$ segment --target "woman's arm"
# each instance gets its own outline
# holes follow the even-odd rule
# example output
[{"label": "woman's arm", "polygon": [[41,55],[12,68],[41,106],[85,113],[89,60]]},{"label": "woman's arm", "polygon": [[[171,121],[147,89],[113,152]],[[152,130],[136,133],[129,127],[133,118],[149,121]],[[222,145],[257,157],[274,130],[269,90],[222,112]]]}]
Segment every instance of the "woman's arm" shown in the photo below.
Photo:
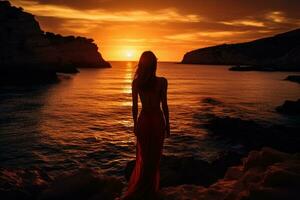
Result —
[{"label": "woman's arm", "polygon": [[132,113],[134,125],[134,134],[137,135],[137,124],[138,108],[138,95],[136,82],[137,81],[133,80],[132,85]]},{"label": "woman's arm", "polygon": [[162,83],[163,81],[162,94],[162,107],[165,119],[166,125],[166,137],[169,137],[170,135],[170,129],[169,116],[169,112],[167,98],[167,93],[168,83],[167,79],[163,78],[163,79]]}]

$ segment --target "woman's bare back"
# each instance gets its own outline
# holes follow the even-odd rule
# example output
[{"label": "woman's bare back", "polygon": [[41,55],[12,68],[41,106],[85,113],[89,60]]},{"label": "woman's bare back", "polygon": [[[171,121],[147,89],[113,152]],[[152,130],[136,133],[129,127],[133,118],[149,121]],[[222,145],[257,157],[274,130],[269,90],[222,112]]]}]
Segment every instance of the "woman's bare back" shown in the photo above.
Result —
[{"label": "woman's bare back", "polygon": [[[134,123],[134,131],[136,135],[136,129],[138,113],[138,96],[140,96],[140,100],[142,105],[142,110],[146,111],[149,113],[154,112],[154,113],[162,108],[163,113],[166,125],[166,136],[168,137],[170,134],[169,116],[169,112],[167,100],[167,93],[168,83],[166,78],[162,77],[156,77],[155,82],[152,88],[148,90],[143,91],[138,89],[137,80],[133,80],[132,85],[132,111]],[[159,105],[161,104],[162,106]]]},{"label": "woman's bare back", "polygon": [[[163,77],[156,77],[153,87],[148,90],[138,90],[138,94],[139,94],[142,107],[143,110],[155,110],[160,109],[160,103],[163,102],[163,99],[165,95],[166,89],[167,80]],[[136,86],[135,82],[134,84],[133,82],[134,87]]]}]

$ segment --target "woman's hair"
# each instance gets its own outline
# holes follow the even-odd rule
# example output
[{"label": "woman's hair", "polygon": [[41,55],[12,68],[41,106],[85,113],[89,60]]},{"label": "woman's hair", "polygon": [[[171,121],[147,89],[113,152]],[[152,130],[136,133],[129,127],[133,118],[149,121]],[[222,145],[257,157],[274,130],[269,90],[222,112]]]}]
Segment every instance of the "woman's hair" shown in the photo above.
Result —
[{"label": "woman's hair", "polygon": [[148,89],[152,87],[154,85],[155,81],[157,65],[157,59],[153,52],[149,51],[144,51],[146,52],[143,52],[139,60],[135,74],[134,79],[136,79],[138,88],[142,90]]}]

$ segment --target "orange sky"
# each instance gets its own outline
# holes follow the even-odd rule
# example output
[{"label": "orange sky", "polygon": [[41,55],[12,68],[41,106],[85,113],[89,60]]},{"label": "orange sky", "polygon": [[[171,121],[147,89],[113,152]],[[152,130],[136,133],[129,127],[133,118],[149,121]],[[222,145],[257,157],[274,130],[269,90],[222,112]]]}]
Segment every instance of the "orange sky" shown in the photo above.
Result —
[{"label": "orange sky", "polygon": [[144,1],[136,0],[18,0],[12,0],[11,3],[16,6],[22,6],[25,11],[35,14],[43,30],[68,35],[78,35],[93,38],[98,45],[100,51],[106,60],[136,60],[143,50],[153,50],[160,61],[180,61],[185,52],[202,47],[224,43],[247,41],[297,28],[300,26],[300,0],[245,0],[241,1],[229,0],[160,0]]}]

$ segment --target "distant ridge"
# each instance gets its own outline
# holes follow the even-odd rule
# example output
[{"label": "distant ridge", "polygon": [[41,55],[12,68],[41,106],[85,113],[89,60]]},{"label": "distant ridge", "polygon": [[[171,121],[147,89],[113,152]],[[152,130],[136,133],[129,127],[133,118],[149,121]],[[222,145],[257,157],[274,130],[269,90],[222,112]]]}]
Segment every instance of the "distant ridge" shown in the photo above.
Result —
[{"label": "distant ridge", "polygon": [[46,33],[42,30],[32,14],[23,11],[23,9],[12,6],[9,1],[0,1],[0,75],[1,81],[7,82],[14,79],[19,81],[22,77],[27,80],[52,80],[55,76],[55,72],[72,73],[78,72],[77,67],[93,67],[97,68],[110,67],[110,64],[104,60],[99,52],[97,46],[92,39],[82,37],[68,36],[65,37],[58,34],[50,33]]},{"label": "distant ridge", "polygon": [[269,67],[268,69],[273,70],[300,70],[300,29],[296,29],[288,32],[279,34],[272,37],[270,37],[259,39],[249,42],[233,44],[225,44],[209,47],[199,49],[191,51],[185,54],[181,63],[192,64],[200,64],[223,65],[246,65],[254,67],[254,69],[257,69]]}]

